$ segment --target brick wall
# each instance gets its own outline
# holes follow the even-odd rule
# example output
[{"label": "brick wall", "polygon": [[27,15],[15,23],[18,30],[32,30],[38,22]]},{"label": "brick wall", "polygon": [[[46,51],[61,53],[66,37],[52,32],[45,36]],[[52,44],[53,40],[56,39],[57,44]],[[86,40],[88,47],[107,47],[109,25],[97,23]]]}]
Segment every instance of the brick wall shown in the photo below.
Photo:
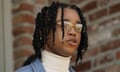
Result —
[{"label": "brick wall", "polygon": [[79,65],[75,68],[79,71],[77,72],[119,72],[120,70],[120,0],[71,0],[70,2],[78,5],[82,10],[83,11],[87,21],[88,26],[89,42],[89,46],[88,50],[84,55],[82,64]]},{"label": "brick wall", "polygon": [[[75,68],[78,72],[119,72],[120,70],[120,0],[66,0],[65,3],[75,4],[81,8],[84,13],[84,15],[86,18],[88,27],[89,43],[89,47],[83,58],[83,62]],[[13,28],[14,44],[13,42],[14,50],[14,54],[13,52],[14,58],[14,66],[15,70],[21,66],[28,56],[30,56],[30,55],[35,52],[32,49],[32,37],[34,30],[34,26],[35,22],[34,21],[36,14],[44,5],[48,5],[49,4],[53,1],[59,1],[57,0],[12,0],[13,6],[12,13],[13,11]],[[58,0],[63,2],[65,1],[63,0]],[[73,59],[74,62],[74,60],[75,56]],[[75,63],[73,62],[73,64]]]},{"label": "brick wall", "polygon": [[14,43],[13,42],[14,50],[13,54],[14,56],[14,61],[15,59],[14,64],[14,68],[16,69],[20,67],[20,65],[21,67],[24,61],[25,61],[27,57],[31,55],[33,53],[32,46],[32,35],[34,31],[34,23],[35,25],[34,18],[35,18],[34,15],[35,11],[34,2],[31,1],[33,0],[13,0],[13,11],[12,9],[13,16],[13,20],[12,18],[13,22],[13,29]]}]

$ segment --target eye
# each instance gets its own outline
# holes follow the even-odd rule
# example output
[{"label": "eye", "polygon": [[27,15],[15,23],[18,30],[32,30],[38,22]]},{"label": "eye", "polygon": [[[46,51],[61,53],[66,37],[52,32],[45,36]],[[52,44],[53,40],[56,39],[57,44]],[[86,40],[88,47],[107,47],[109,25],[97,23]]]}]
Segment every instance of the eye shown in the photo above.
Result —
[{"label": "eye", "polygon": [[82,28],[82,24],[76,24],[76,31],[81,32]]},{"label": "eye", "polygon": [[82,28],[82,24],[76,24],[76,27]]},{"label": "eye", "polygon": [[[64,25],[70,25],[72,23],[65,21],[64,20]],[[62,22],[58,22],[57,24],[62,25]]]},{"label": "eye", "polygon": [[71,23],[70,22],[64,21],[64,27],[68,29],[69,28]]}]

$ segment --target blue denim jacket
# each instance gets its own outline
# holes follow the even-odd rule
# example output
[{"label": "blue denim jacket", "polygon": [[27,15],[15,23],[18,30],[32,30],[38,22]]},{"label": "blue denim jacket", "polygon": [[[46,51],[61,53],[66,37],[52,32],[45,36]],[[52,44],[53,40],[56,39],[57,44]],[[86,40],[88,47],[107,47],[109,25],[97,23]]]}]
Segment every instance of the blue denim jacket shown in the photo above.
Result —
[{"label": "blue denim jacket", "polygon": [[[42,64],[39,59],[36,59],[36,60],[31,63],[31,64],[21,68],[16,71],[17,72],[45,72],[45,70]],[[70,72],[76,72],[71,68],[70,68]]]}]

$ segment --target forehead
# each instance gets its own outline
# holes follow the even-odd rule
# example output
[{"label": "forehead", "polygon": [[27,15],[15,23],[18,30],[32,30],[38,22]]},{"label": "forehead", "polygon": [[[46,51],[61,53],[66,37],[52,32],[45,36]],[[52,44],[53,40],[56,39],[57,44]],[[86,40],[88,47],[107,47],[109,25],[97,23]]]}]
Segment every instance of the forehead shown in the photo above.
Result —
[{"label": "forehead", "polygon": [[[71,21],[80,21],[80,18],[76,10],[74,9],[68,8],[64,8],[64,14],[63,18],[66,19],[70,20]],[[61,20],[61,13],[62,15],[61,11],[62,12],[60,7],[58,10],[56,21]]]}]

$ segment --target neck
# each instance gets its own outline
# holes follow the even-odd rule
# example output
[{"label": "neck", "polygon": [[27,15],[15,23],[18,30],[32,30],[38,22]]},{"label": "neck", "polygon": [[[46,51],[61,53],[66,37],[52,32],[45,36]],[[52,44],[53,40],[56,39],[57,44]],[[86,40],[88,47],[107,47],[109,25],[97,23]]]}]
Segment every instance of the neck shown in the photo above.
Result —
[{"label": "neck", "polygon": [[69,71],[69,67],[70,63],[69,65],[70,62],[70,58],[72,57],[66,57],[60,56],[46,50],[45,49],[42,53],[42,59],[44,67],[46,71],[47,72],[68,72]]}]

